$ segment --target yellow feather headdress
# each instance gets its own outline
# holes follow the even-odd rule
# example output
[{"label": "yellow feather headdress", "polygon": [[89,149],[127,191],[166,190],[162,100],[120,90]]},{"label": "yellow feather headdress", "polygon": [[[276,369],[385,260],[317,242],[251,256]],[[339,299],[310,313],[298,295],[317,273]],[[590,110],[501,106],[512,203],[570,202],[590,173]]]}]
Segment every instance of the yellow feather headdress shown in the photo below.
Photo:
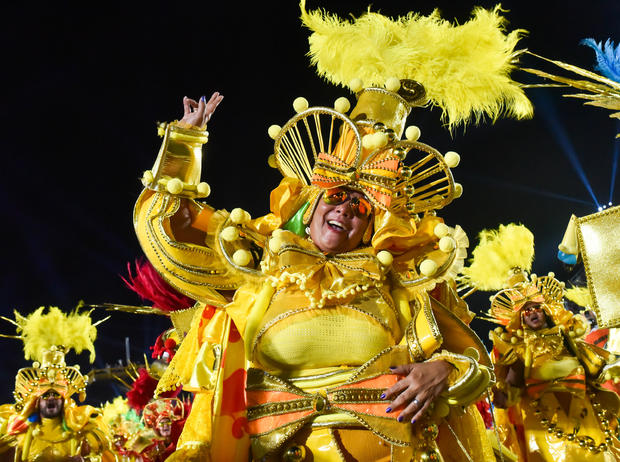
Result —
[{"label": "yellow feather headdress", "polygon": [[510,279],[516,276],[523,281],[522,272],[530,272],[534,256],[534,236],[528,228],[522,225],[509,224],[499,226],[498,230],[484,230],[479,233],[479,245],[472,251],[471,265],[462,269],[463,281],[469,285],[483,291],[495,291],[515,284]]},{"label": "yellow feather headdress", "polygon": [[319,75],[336,84],[347,87],[355,79],[361,79],[364,86],[382,86],[389,77],[414,80],[423,86],[430,104],[440,107],[449,129],[473,121],[478,122],[486,116],[494,121],[502,115],[520,119],[531,117],[533,111],[532,106],[519,84],[511,79],[510,73],[516,66],[516,58],[521,52],[515,48],[524,33],[523,29],[505,33],[506,20],[500,14],[502,9],[498,6],[491,10],[475,8],[469,21],[456,26],[441,18],[437,10],[427,16],[413,13],[394,19],[369,11],[358,18],[348,21],[320,10],[308,12],[301,0],[302,22],[313,32],[309,39],[311,61],[316,67]]},{"label": "yellow feather headdress", "polygon": [[72,349],[78,354],[85,350],[90,352],[89,361],[93,363],[95,356],[94,341],[97,335],[96,326],[106,319],[93,323],[89,313],[93,311],[81,312],[79,307],[69,313],[64,313],[57,307],[51,307],[46,311],[46,307],[40,307],[29,315],[25,316],[14,310],[15,321],[4,317],[0,317],[16,326],[17,336],[1,336],[21,339],[23,341],[25,359],[41,362],[45,352],[54,347],[62,346],[65,352]]}]

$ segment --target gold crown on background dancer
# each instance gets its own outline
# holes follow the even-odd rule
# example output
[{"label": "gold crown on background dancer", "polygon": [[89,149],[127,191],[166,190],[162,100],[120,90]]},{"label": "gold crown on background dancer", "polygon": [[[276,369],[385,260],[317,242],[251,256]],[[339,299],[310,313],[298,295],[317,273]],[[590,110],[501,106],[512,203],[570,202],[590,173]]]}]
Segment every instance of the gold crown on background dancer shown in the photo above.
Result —
[{"label": "gold crown on background dancer", "polygon": [[32,367],[19,369],[16,378],[14,396],[17,406],[21,407],[33,397],[38,397],[49,390],[53,390],[67,399],[78,392],[80,401],[84,400],[88,378],[82,375],[79,369],[79,365],[73,366],[67,366],[65,362],[65,351],[63,346],[54,346],[42,354],[42,362],[34,361]]},{"label": "gold crown on background dancer", "polygon": [[489,320],[510,328],[520,327],[521,310],[528,301],[539,302],[555,324],[563,324],[574,315],[563,307],[565,284],[555,278],[555,274],[551,272],[546,276],[540,277],[535,274],[526,275],[526,279],[509,288],[501,290],[491,297],[491,307],[489,311]]}]

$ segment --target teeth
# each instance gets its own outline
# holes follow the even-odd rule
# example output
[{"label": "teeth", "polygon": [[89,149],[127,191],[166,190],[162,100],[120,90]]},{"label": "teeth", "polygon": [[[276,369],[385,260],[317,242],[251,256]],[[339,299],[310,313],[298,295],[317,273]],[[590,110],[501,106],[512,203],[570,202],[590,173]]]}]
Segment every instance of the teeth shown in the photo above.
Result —
[{"label": "teeth", "polygon": [[344,229],[344,227],[338,222],[331,220],[329,220],[328,223],[329,225],[334,226],[341,229]]}]

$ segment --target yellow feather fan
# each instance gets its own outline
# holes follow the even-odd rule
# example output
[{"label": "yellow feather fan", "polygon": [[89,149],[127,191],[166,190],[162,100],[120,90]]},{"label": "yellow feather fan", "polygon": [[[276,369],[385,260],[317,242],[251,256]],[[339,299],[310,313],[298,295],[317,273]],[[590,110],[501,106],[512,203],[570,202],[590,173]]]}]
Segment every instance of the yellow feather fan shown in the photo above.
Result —
[{"label": "yellow feather fan", "polygon": [[496,291],[506,287],[508,279],[515,273],[515,269],[530,272],[534,256],[534,236],[524,225],[509,224],[499,226],[498,230],[483,230],[479,235],[479,243],[472,253],[471,266],[462,269],[463,280],[471,286],[484,291]]},{"label": "yellow feather fan", "polygon": [[71,348],[78,354],[85,350],[90,352],[89,361],[93,363],[95,356],[94,341],[97,335],[96,326],[108,318],[93,324],[90,315],[90,311],[84,312],[79,312],[80,306],[69,314],[63,313],[58,307],[50,307],[46,313],[46,307],[40,307],[28,316],[24,316],[14,310],[15,321],[2,317],[16,326],[17,336],[11,336],[23,340],[25,359],[41,362],[44,352],[55,346],[63,346],[67,352]]},{"label": "yellow feather fan", "polygon": [[564,295],[567,299],[584,308],[592,306],[592,300],[590,292],[588,288],[584,287],[573,287],[565,290]]},{"label": "yellow feather fan", "polygon": [[530,102],[519,85],[511,79],[509,74],[515,67],[516,56],[521,53],[514,49],[525,31],[519,29],[505,34],[505,20],[498,5],[492,10],[474,9],[472,19],[461,25],[455,26],[441,18],[437,10],[428,16],[411,13],[394,20],[370,11],[350,22],[320,10],[309,12],[305,11],[305,0],[301,0],[302,22],[313,32],[309,38],[311,63],[315,65],[319,75],[338,85],[347,86],[355,79],[361,79],[365,86],[383,86],[388,78],[411,79],[423,84],[430,103],[443,109],[442,117],[450,129],[472,121],[479,122],[486,116],[493,120],[503,115],[520,119],[531,117],[533,110]]}]

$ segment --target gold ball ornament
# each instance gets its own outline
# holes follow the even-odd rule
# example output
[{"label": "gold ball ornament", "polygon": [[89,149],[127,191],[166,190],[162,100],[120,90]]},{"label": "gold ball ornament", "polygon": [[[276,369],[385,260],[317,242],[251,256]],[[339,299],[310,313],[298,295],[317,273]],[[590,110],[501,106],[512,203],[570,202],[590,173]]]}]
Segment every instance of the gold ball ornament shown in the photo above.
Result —
[{"label": "gold ball ornament", "polygon": [[249,251],[242,249],[238,249],[240,250],[235,251],[232,257],[234,263],[239,266],[246,266],[250,263],[252,259],[251,254]]},{"label": "gold ball ornament", "polygon": [[437,263],[434,261],[430,259],[426,259],[420,263],[420,271],[423,275],[428,277],[433,275],[437,271],[438,267]]},{"label": "gold ball ornament", "polygon": [[279,251],[283,244],[282,240],[278,237],[273,236],[269,241],[269,248],[271,252],[276,253]]},{"label": "gold ball ornament", "polygon": [[384,250],[377,252],[377,258],[381,264],[382,265],[386,267],[391,265],[393,262],[393,255],[389,252],[385,250]]},{"label": "gold ball ornament", "polygon": [[142,180],[141,178],[142,183],[145,187],[150,185],[153,182],[154,178],[153,174],[151,170],[147,170],[143,172]]},{"label": "gold ball ornament", "polygon": [[386,146],[388,144],[389,140],[387,133],[382,132],[378,132],[373,135],[375,139],[375,144],[377,148],[381,148]]},{"label": "gold ball ornament", "polygon": [[385,84],[385,88],[389,91],[393,92],[397,92],[400,89],[401,85],[400,80],[396,77],[390,77],[386,80]]},{"label": "gold ball ornament", "polygon": [[197,186],[197,190],[198,194],[204,197],[206,197],[210,195],[211,189],[208,183],[204,182],[200,182]]},{"label": "gold ball ornament", "polygon": [[581,327],[575,329],[575,335],[579,337],[584,335],[585,334],[585,330]]},{"label": "gold ball ornament", "polygon": [[278,168],[275,154],[271,154],[268,158],[267,162],[270,167],[275,169]]},{"label": "gold ball ornament", "polygon": [[309,103],[307,99],[303,97],[297,97],[294,101],[293,103],[293,107],[296,113],[299,113],[304,111],[309,108]]},{"label": "gold ball ornament", "polygon": [[455,183],[454,192],[454,196],[455,198],[459,198],[462,196],[463,192],[463,188],[461,184],[459,183]]},{"label": "gold ball ornament", "polygon": [[365,149],[370,150],[374,150],[375,148],[375,140],[373,136],[373,134],[367,134],[362,137],[362,147]]},{"label": "gold ball ornament", "polygon": [[349,101],[346,97],[339,97],[334,103],[334,109],[339,112],[342,113],[347,113],[350,109],[351,105]]},{"label": "gold ball ornament", "polygon": [[268,129],[268,133],[271,138],[275,140],[280,133],[281,131],[281,126],[277,125],[273,124],[275,125],[271,125]]},{"label": "gold ball ornament", "polygon": [[349,88],[350,88],[352,92],[356,93],[362,90],[363,88],[363,81],[359,78],[354,78],[349,84]]},{"label": "gold ball ornament", "polygon": [[435,236],[441,239],[442,238],[448,235],[450,230],[448,226],[444,223],[438,223],[434,228],[434,232]]},{"label": "gold ball ornament", "polygon": [[452,237],[448,236],[443,236],[439,241],[439,249],[443,252],[447,253],[451,252],[455,249],[456,245],[455,241]]},{"label": "gold ball ornament", "polygon": [[407,127],[405,131],[405,137],[406,137],[408,141],[414,142],[418,140],[419,139],[421,135],[421,131],[419,127],[415,126],[411,126]]},{"label": "gold ball ornament", "polygon": [[232,242],[236,241],[239,237],[239,231],[236,227],[232,226],[228,226],[222,230],[221,235],[222,239],[223,239],[228,242]]},{"label": "gold ball ornament", "polygon": [[460,161],[460,155],[457,153],[453,151],[448,151],[444,156],[444,160],[450,169],[451,168],[455,168],[459,165]]},{"label": "gold ball ornament", "polygon": [[176,178],[172,178],[174,179],[171,179],[167,182],[166,187],[167,191],[171,194],[178,194],[182,192],[183,190],[183,183],[180,179]]},{"label": "gold ball ornament", "polygon": [[246,211],[240,208],[236,208],[231,211],[230,216],[231,221],[236,224],[243,224],[250,220],[251,218],[250,214]]}]

